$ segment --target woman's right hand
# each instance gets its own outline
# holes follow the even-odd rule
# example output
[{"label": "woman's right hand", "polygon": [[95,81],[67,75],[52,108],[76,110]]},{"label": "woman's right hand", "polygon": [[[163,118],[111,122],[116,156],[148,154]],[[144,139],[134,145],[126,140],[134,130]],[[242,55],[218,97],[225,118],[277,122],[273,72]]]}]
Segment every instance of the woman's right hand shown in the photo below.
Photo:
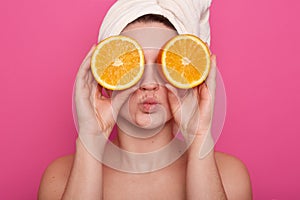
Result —
[{"label": "woman's right hand", "polygon": [[95,44],[91,49],[86,57],[83,61],[76,76],[75,91],[74,97],[77,116],[78,132],[82,134],[86,133],[89,134],[95,134],[102,133],[107,138],[108,138],[115,124],[116,118],[118,114],[120,109],[124,103],[129,97],[131,93],[137,89],[134,87],[126,90],[120,91],[116,91],[112,98],[103,96],[101,90],[102,92],[102,87],[97,83],[92,74],[90,65],[91,61],[92,54],[95,48]]}]

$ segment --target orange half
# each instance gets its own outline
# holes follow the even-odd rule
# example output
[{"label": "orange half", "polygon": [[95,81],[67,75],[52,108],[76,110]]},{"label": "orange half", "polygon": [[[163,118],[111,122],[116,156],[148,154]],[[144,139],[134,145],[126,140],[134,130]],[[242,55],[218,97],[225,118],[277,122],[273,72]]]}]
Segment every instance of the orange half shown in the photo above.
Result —
[{"label": "orange half", "polygon": [[167,80],[176,87],[186,89],[194,87],[200,84],[207,78],[210,68],[210,51],[207,45],[199,38],[193,35],[184,34],[176,36],[166,43],[161,53],[161,58],[162,70]]},{"label": "orange half", "polygon": [[143,52],[141,47],[134,39],[124,36],[112,36],[100,42],[96,47],[92,56],[91,61],[91,67],[92,73],[95,79],[99,84],[108,89],[113,90],[123,90],[128,88],[132,86],[138,82],[142,76],[144,71],[144,57]]}]

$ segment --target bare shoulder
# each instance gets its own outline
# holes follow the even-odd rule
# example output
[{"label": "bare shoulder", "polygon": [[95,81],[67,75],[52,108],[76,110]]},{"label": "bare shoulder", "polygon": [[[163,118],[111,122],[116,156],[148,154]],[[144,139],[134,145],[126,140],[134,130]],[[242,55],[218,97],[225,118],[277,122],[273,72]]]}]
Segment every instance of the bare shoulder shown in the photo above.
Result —
[{"label": "bare shoulder", "polygon": [[231,155],[225,153],[219,152],[215,152],[215,157],[216,161],[220,174],[223,184],[225,191],[228,197],[228,199],[252,199],[252,193],[250,177],[247,168],[243,162],[239,159]]},{"label": "bare shoulder", "polygon": [[59,198],[60,200],[69,177],[73,162],[74,156],[73,154],[65,156],[64,156],[57,159],[50,163],[43,174],[39,188],[38,197],[39,200],[45,200],[49,199],[54,200]]}]

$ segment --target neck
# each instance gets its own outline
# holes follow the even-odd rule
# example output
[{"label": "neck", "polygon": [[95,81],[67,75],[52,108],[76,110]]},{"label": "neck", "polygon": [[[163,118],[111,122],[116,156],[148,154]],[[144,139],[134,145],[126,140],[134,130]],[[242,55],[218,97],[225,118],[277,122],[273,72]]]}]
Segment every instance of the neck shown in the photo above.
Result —
[{"label": "neck", "polygon": [[172,125],[174,120],[169,121],[162,126],[154,129],[145,129],[126,122],[122,120],[118,120],[118,127],[117,131],[118,131],[117,137],[114,143],[122,149],[126,151],[137,153],[143,153],[152,152],[157,150],[167,145],[174,138]]}]

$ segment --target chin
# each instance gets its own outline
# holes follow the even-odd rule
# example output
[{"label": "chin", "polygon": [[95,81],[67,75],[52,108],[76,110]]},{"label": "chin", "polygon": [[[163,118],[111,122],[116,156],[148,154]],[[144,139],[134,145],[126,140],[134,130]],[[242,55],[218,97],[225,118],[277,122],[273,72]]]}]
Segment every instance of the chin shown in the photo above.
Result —
[{"label": "chin", "polygon": [[145,130],[150,130],[160,128],[165,125],[162,123],[155,123],[147,122],[143,122],[141,123],[136,123],[136,125],[140,128],[147,129]]},{"label": "chin", "polygon": [[136,120],[135,121],[136,125],[140,127],[141,128],[148,129],[155,129],[163,127],[169,120],[170,119],[167,119],[165,115],[160,114],[156,113],[157,114],[145,114],[142,116],[137,116]]}]

